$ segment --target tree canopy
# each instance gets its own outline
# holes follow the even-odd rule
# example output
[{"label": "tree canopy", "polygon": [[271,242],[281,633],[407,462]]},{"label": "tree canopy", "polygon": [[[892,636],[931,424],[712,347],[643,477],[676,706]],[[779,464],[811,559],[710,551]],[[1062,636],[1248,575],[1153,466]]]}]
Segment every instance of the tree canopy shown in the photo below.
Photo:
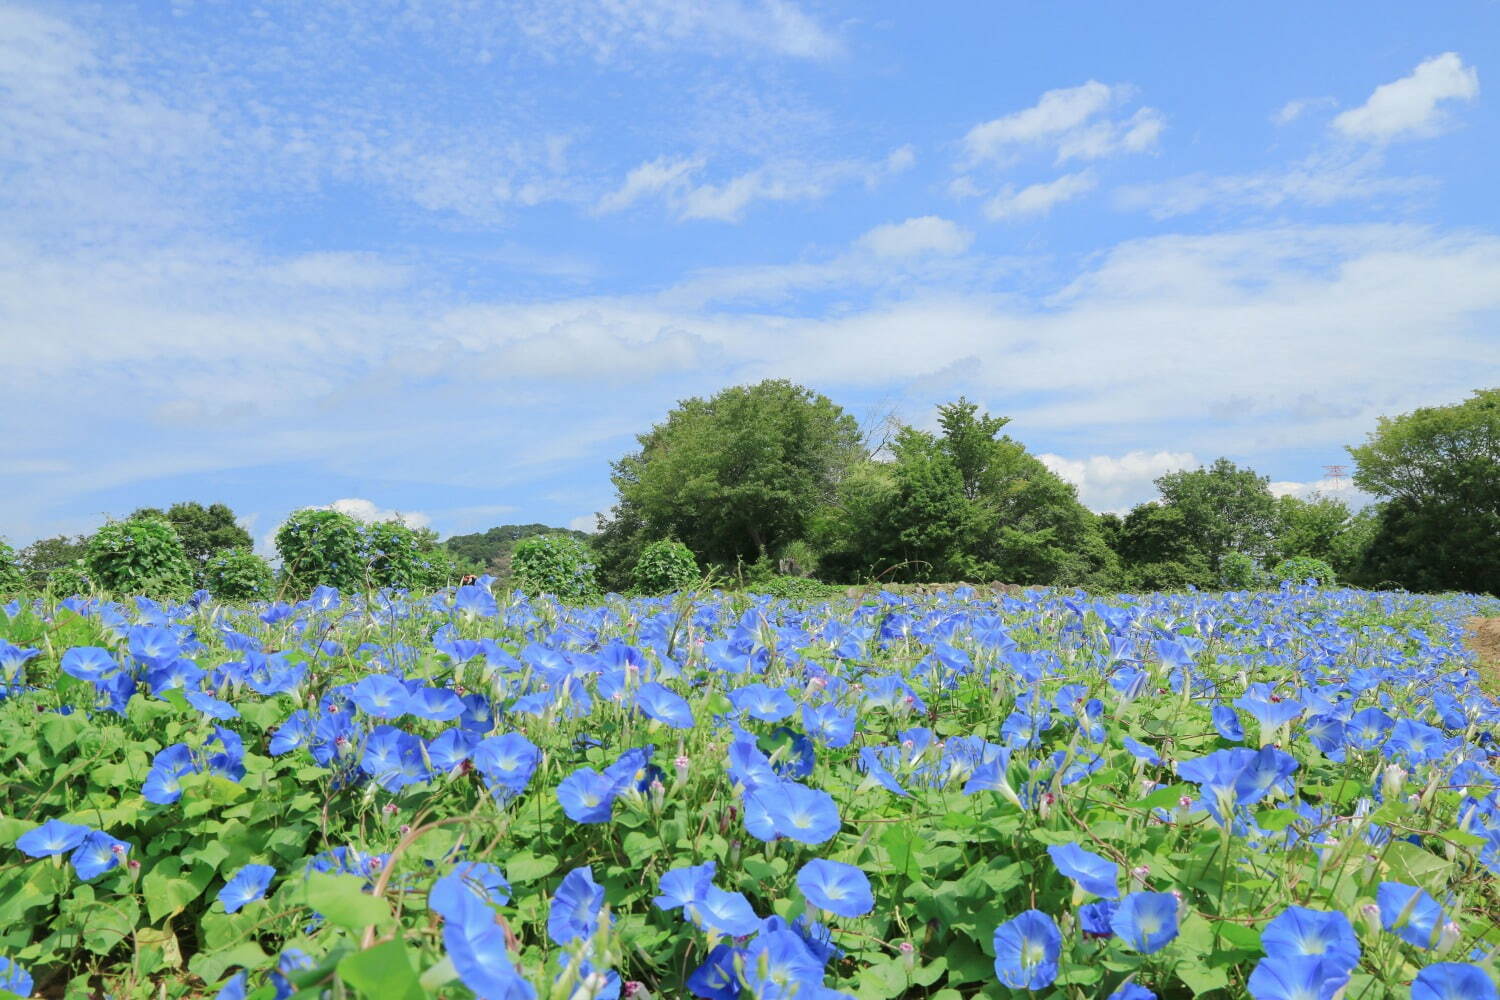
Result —
[{"label": "tree canopy", "polygon": [[1348,448],[1356,464],[1355,485],[1381,499],[1377,523],[1362,565],[1362,574],[1370,583],[1396,582],[1410,589],[1500,593],[1500,389],[1477,390],[1469,400],[1450,406],[1421,408],[1393,418],[1382,417],[1364,444]]},{"label": "tree canopy", "polygon": [[210,556],[223,550],[237,548],[250,549],[254,543],[251,534],[238,524],[233,510],[221,502],[206,506],[193,500],[174,504],[164,512],[156,508],[139,508],[130,515],[130,519],[152,518],[165,521],[173,527],[181,541],[183,550],[196,573],[200,575]]},{"label": "tree canopy", "polygon": [[730,387],[707,399],[692,398],[682,402],[648,432],[637,437],[641,448],[614,463],[612,479],[618,495],[615,507],[601,525],[600,551],[604,559],[606,581],[627,574],[647,542],[670,537],[682,541],[703,562],[725,566],[777,556],[785,545],[802,538],[816,512],[831,499],[851,466],[863,457],[858,423],[828,398],[785,380],[767,380],[754,385]]}]

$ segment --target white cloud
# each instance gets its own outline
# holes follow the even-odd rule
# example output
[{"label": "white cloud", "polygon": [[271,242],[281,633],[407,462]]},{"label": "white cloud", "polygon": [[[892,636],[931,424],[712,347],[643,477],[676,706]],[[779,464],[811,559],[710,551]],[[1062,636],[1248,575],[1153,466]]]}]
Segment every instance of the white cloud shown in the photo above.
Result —
[{"label": "white cloud", "polygon": [[1048,91],[1031,107],[972,127],[962,140],[967,168],[986,161],[1007,162],[1023,147],[1054,146],[1058,163],[1074,158],[1096,159],[1122,152],[1142,152],[1154,146],[1164,127],[1164,118],[1158,110],[1144,106],[1125,119],[1100,118],[1101,113],[1128,100],[1134,89],[1091,81],[1079,86]]},{"label": "white cloud", "polygon": [[1097,181],[1086,171],[1061,176],[1052,181],[1034,184],[1018,190],[1011,186],[1005,188],[985,203],[983,212],[991,221],[1048,214],[1055,206],[1080,197],[1095,188]]},{"label": "white cloud", "polygon": [[973,239],[972,233],[949,220],[934,216],[925,216],[898,223],[890,223],[875,227],[860,237],[858,243],[879,257],[905,257],[931,253],[945,255],[961,254],[968,249]]},{"label": "white cloud", "polygon": [[397,521],[411,528],[425,528],[430,526],[431,518],[422,512],[406,512],[381,508],[372,501],[362,498],[342,498],[317,508],[337,511],[363,523],[371,523]]},{"label": "white cloud", "polygon": [[568,527],[572,530],[593,534],[598,530],[598,513],[591,513],[578,516],[571,519],[568,523]]},{"label": "white cloud", "polygon": [[1293,496],[1305,500],[1320,498],[1340,499],[1352,510],[1358,510],[1375,501],[1374,497],[1357,489],[1346,475],[1345,477],[1337,479],[1327,477],[1313,481],[1274,481],[1269,484],[1269,491],[1276,496]]},{"label": "white cloud", "polygon": [[1473,100],[1479,93],[1478,75],[1473,67],[1465,66],[1457,53],[1449,52],[1423,61],[1410,75],[1376,88],[1364,105],[1339,114],[1332,123],[1334,129],[1347,137],[1375,142],[1384,142],[1400,138],[1428,136],[1440,132],[1447,122],[1440,101]]},{"label": "white cloud", "polygon": [[1048,453],[1037,456],[1049,469],[1078,488],[1080,500],[1091,509],[1100,512],[1122,512],[1155,496],[1154,480],[1173,471],[1196,468],[1201,464],[1191,452],[1145,451],[1137,450],[1118,456],[1098,455],[1083,459],[1071,459]]},{"label": "white cloud", "polygon": [[605,214],[621,210],[633,204],[640,198],[679,188],[685,183],[690,175],[703,167],[704,161],[700,158],[686,158],[674,159],[663,157],[656,160],[641,164],[630,171],[621,187],[601,198],[596,207],[598,213]]},{"label": "white cloud", "polygon": [[1353,157],[1341,153],[1315,154],[1289,167],[1249,174],[1227,175],[1196,174],[1156,183],[1126,186],[1115,191],[1115,205],[1125,209],[1145,211],[1158,218],[1168,218],[1210,209],[1224,210],[1238,208],[1275,209],[1294,204],[1322,206],[1342,201],[1368,200],[1384,197],[1407,197],[1431,189],[1432,182],[1423,178],[1380,176],[1383,161],[1378,151],[1367,151]]},{"label": "white cloud", "polygon": [[862,181],[868,187],[873,187],[885,179],[908,168],[915,160],[908,147],[900,147],[878,164],[851,161],[816,163],[774,161],[740,174],[722,183],[706,183],[675,193],[668,191],[669,201],[679,219],[738,222],[753,202],[809,201],[823,198],[838,185],[852,181]]},{"label": "white cloud", "polygon": [[1307,113],[1322,108],[1331,108],[1337,106],[1337,101],[1330,97],[1319,97],[1315,98],[1303,98],[1290,100],[1270,116],[1271,120],[1274,124],[1283,126],[1292,123]]}]

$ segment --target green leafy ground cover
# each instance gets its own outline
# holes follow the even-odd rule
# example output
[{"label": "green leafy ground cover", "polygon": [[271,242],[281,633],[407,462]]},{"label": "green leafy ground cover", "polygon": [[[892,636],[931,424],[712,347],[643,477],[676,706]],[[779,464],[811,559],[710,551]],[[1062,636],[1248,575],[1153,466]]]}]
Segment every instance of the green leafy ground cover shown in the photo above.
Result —
[{"label": "green leafy ground cover", "polygon": [[0,995],[343,997],[976,997],[1493,997],[1499,944],[1500,782],[1496,773],[1500,707],[1479,689],[1461,623],[1500,611],[1496,600],[1286,587],[1276,592],[1092,597],[1047,591],[883,595],[810,603],[731,595],[623,600],[571,609],[473,586],[428,597],[346,598],[323,588],[298,605],[73,601],[5,607],[0,637]]}]

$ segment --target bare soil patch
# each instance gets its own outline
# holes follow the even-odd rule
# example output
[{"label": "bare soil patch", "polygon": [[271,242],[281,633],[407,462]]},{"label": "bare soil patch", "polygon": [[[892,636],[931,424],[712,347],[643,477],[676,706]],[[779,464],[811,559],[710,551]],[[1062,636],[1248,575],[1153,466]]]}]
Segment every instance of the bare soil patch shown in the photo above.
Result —
[{"label": "bare soil patch", "polygon": [[1487,686],[1492,690],[1500,689],[1500,617],[1472,618],[1466,621],[1466,644],[1478,656],[1480,672]]}]

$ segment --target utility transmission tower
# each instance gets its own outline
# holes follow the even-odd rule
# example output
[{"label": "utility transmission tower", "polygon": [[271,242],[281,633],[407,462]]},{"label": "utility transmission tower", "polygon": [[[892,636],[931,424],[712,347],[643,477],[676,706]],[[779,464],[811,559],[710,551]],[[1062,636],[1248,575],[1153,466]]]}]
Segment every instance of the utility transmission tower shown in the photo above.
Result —
[{"label": "utility transmission tower", "polygon": [[1344,489],[1346,468],[1344,465],[1335,464],[1323,466],[1326,476],[1331,482],[1333,491],[1340,491]]}]

